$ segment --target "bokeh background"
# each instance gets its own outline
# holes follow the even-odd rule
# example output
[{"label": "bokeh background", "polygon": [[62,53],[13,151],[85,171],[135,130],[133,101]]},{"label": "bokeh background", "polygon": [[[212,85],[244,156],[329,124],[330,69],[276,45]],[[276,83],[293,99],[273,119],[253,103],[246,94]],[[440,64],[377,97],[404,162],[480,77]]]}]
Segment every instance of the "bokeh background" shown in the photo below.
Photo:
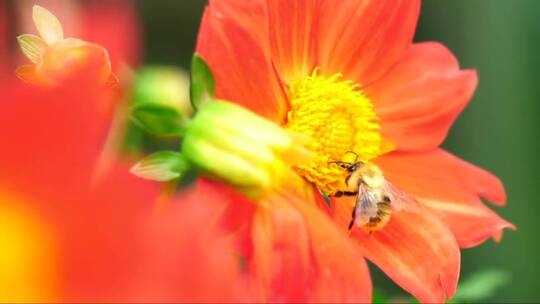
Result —
[{"label": "bokeh background", "polygon": [[[508,272],[510,280],[493,294],[488,302],[537,302],[540,298],[540,201],[540,169],[537,158],[540,154],[540,116],[540,0],[458,0],[446,1],[426,0],[423,5],[415,41],[441,41],[452,50],[459,60],[463,68],[477,68],[480,80],[479,86],[471,104],[458,119],[444,145],[449,150],[461,157],[493,172],[501,178],[507,188],[508,204],[505,208],[497,208],[497,212],[517,225],[518,231],[505,233],[502,243],[498,244],[490,241],[477,248],[465,250],[462,257],[462,278],[486,269],[498,269]],[[206,0],[139,0],[133,2],[140,17],[143,39],[143,63],[148,64],[164,64],[188,68],[194,47],[199,23]],[[381,273],[373,269],[375,287],[384,294],[400,295],[402,291]],[[12,4],[21,0],[0,0]]]}]

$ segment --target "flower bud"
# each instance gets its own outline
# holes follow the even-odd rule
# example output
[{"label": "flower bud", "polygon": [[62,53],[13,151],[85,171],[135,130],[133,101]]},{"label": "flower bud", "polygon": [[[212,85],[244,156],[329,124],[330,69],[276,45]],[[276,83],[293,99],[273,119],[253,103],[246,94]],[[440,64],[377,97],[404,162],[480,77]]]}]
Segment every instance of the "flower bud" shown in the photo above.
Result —
[{"label": "flower bud", "polygon": [[153,103],[172,108],[187,117],[191,116],[193,110],[189,98],[189,77],[185,71],[173,67],[163,66],[149,66],[142,69],[138,72],[135,85],[134,98],[136,103]]},{"label": "flower bud", "polygon": [[118,80],[111,70],[111,64],[107,50],[99,45],[74,38],[64,38],[63,29],[59,20],[50,12],[44,8],[36,5],[33,8],[33,19],[40,36],[25,34],[19,36],[18,40],[22,53],[33,63],[21,66],[15,71],[19,77],[27,82],[38,85],[50,86],[69,80],[80,78],[103,85],[113,87],[118,84]]},{"label": "flower bud", "polygon": [[36,77],[51,84],[56,84],[74,77],[82,77],[102,84],[106,84],[111,74],[111,63],[107,52],[103,47],[77,39],[72,38],[68,38],[46,48],[43,53],[41,59],[36,65],[35,69]]},{"label": "flower bud", "polygon": [[238,105],[224,101],[213,101],[202,107],[188,126],[182,145],[182,153],[191,163],[204,172],[227,182],[231,184],[248,195],[257,196],[267,190],[278,186],[292,174],[291,165],[310,160],[310,155],[296,137],[289,134],[286,130]]}]

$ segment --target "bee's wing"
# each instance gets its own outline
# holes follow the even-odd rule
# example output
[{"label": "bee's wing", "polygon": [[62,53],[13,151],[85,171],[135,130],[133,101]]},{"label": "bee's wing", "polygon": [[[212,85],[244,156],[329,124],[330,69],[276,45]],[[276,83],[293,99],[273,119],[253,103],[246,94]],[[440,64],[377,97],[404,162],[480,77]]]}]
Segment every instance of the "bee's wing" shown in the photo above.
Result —
[{"label": "bee's wing", "polygon": [[377,197],[371,192],[367,189],[365,185],[360,184],[359,188],[359,192],[355,208],[355,221],[356,225],[363,225],[369,222],[371,217],[377,217],[378,208],[377,204],[378,202]]},{"label": "bee's wing", "polygon": [[389,181],[385,181],[385,185],[384,185],[386,193],[388,194],[391,201],[391,205],[395,210],[402,211],[416,211],[420,207],[420,203],[410,194],[399,189],[391,183]]}]

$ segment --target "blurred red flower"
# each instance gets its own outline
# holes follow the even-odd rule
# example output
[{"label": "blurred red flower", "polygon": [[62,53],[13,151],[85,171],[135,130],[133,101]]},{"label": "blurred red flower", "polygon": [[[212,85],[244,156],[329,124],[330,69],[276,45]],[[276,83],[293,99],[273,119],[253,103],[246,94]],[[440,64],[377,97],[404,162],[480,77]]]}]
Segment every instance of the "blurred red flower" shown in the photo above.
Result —
[{"label": "blurred red flower", "polygon": [[[111,58],[112,68],[115,73],[119,73],[123,63],[133,67],[139,63],[141,55],[141,45],[142,35],[138,18],[133,1],[126,0],[108,1],[85,1],[63,0],[51,0],[42,3],[61,20],[65,28],[67,37],[74,37],[103,46],[108,52]],[[32,6],[36,3],[32,1],[15,1],[15,15],[7,15],[5,3],[0,4],[0,16],[2,16],[0,23],[0,36],[6,46],[13,46],[9,48],[2,48],[1,52],[6,52],[5,56],[0,57],[0,62],[5,60],[7,64],[8,58],[16,58],[15,54],[9,54],[9,50],[15,50],[14,45],[16,41],[15,37],[8,37],[8,32],[2,37],[2,26],[20,24],[20,28],[10,28],[17,33],[25,32],[37,34],[32,19]],[[14,63],[15,60],[8,60]]]},{"label": "blurred red flower", "polygon": [[8,64],[8,34],[9,30],[8,23],[8,16],[7,11],[5,6],[6,2],[1,2],[0,5],[0,75],[7,68]]},{"label": "blurred red flower", "polygon": [[103,111],[102,103],[115,103],[116,95],[96,84],[81,78],[75,78],[53,89],[30,87],[10,78],[0,80],[0,236],[0,302],[115,301],[174,302],[183,301],[248,301],[256,296],[242,274],[235,245],[218,219],[230,200],[237,202],[244,200],[241,196],[221,185],[202,180],[191,190],[157,210],[156,202],[159,192],[157,184],[141,180],[128,173],[129,167],[121,161],[114,163],[111,169],[96,175],[96,166],[110,121],[110,115]]}]

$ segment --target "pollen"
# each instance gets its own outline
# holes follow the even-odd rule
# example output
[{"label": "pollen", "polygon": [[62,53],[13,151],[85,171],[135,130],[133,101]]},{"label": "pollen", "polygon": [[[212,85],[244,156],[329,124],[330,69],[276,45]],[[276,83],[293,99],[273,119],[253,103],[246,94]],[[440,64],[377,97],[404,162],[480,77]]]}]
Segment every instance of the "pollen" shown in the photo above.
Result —
[{"label": "pollen", "polygon": [[288,88],[288,96],[292,107],[288,113],[286,128],[294,132],[307,135],[312,139],[307,148],[316,154],[314,161],[296,167],[297,172],[327,194],[332,194],[345,187],[344,182],[347,172],[333,162],[337,161],[352,162],[357,159],[366,162],[370,161],[382,154],[391,150],[391,145],[383,140],[380,134],[379,120],[373,108],[372,102],[364,95],[360,85],[352,81],[344,80],[342,74],[337,74],[327,77],[319,74],[319,70],[315,69],[312,74],[301,80],[291,84]]}]

